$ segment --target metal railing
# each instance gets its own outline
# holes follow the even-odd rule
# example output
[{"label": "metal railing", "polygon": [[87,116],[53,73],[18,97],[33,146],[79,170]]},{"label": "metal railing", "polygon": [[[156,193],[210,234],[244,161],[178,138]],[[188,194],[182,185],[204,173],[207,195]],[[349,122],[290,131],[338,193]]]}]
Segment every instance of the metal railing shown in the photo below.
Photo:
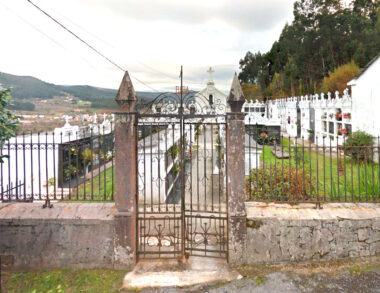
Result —
[{"label": "metal railing", "polygon": [[[373,144],[363,145],[352,145],[335,141],[330,138],[316,139],[315,143],[302,138],[278,137],[260,137],[251,137],[246,148],[245,162],[246,166],[246,201],[257,201],[292,202],[294,203],[303,202],[319,203],[324,202],[380,202],[380,161],[379,157],[380,149],[379,138],[373,138]],[[347,141],[343,137],[341,141]]]},{"label": "metal railing", "polygon": [[13,201],[114,201],[114,134],[112,125],[106,128],[101,126],[81,130],[56,133],[51,132],[23,135],[15,137],[6,142],[0,149],[0,155],[5,157],[0,165],[0,202]]}]

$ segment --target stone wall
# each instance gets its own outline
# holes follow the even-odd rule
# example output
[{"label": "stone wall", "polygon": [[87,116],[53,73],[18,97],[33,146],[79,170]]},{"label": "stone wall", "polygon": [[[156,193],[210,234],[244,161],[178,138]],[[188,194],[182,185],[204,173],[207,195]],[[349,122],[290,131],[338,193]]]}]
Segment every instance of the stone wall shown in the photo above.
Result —
[{"label": "stone wall", "polygon": [[5,265],[18,269],[67,268],[98,268],[113,267],[114,259],[114,217],[115,209],[113,203],[55,203],[53,208],[42,209],[42,203],[12,203],[10,204],[0,204],[0,254]]},{"label": "stone wall", "polygon": [[266,262],[326,260],[348,257],[356,257],[374,255],[380,253],[380,205],[372,204],[330,204],[322,205],[323,209],[318,210],[312,205],[300,205],[292,206],[285,204],[272,204],[246,203],[247,213],[247,264]]}]

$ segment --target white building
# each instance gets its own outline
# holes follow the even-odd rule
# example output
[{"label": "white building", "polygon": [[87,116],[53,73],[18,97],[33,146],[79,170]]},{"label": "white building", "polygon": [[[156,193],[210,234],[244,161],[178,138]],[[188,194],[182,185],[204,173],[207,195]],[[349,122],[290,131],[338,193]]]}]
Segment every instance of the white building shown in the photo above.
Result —
[{"label": "white building", "polygon": [[378,54],[372,61],[368,63],[364,69],[352,80],[347,84],[351,86],[352,98],[352,121],[353,131],[362,130],[376,136],[380,135],[380,117],[379,113],[380,105],[380,54]]},{"label": "white building", "polygon": [[206,87],[196,94],[195,95],[195,101],[196,107],[202,107],[202,109],[196,109],[202,111],[197,111],[202,113],[219,114],[225,114],[226,112],[230,112],[229,106],[227,102],[227,95],[222,92],[216,88],[212,76],[214,70],[210,67],[208,71],[209,75],[209,79]]}]

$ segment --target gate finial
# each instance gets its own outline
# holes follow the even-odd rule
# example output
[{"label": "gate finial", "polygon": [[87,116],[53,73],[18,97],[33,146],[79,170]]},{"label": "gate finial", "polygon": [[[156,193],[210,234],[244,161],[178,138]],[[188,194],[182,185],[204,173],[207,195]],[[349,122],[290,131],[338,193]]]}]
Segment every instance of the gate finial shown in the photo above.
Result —
[{"label": "gate finial", "polygon": [[119,106],[121,111],[130,112],[132,112],[137,102],[137,97],[131,80],[128,71],[126,71],[124,75],[117,94],[115,98],[115,99]]},{"label": "gate finial", "polygon": [[231,108],[232,113],[233,112],[241,112],[242,106],[243,105],[245,101],[245,97],[236,73],[235,74],[232,83],[231,88],[228,99],[228,102]]}]

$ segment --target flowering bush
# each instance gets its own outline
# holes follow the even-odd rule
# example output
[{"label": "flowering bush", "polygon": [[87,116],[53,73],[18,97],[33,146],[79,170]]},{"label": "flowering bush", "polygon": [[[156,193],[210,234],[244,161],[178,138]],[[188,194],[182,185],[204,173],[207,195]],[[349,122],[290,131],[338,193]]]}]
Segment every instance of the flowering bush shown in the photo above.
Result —
[{"label": "flowering bush", "polygon": [[341,121],[342,119],[342,114],[340,111],[338,114],[337,112],[335,116],[336,120]]},{"label": "flowering bush", "polygon": [[310,200],[316,189],[316,179],[310,176],[310,172],[306,167],[304,171],[300,168],[296,169],[293,165],[290,169],[287,165],[284,171],[279,165],[277,168],[273,165],[265,168],[256,169],[252,169],[249,177],[246,178],[246,200],[262,200],[277,196],[287,200],[298,200],[302,199],[306,200]]},{"label": "flowering bush", "polygon": [[344,152],[348,155],[353,156],[351,157],[358,161],[366,160],[370,159],[372,151],[373,144],[374,142],[373,137],[369,134],[365,132],[361,131],[357,131],[352,134],[352,135],[347,137],[346,141],[344,144]]},{"label": "flowering bush", "polygon": [[270,136],[265,132],[261,132],[257,139],[257,143],[262,144],[260,145],[268,144],[273,145],[277,140],[278,139],[274,136]]},{"label": "flowering bush", "polygon": [[351,113],[344,113],[343,116],[345,119],[351,119]]},{"label": "flowering bush", "polygon": [[339,128],[338,131],[338,135],[343,135],[341,134],[347,135],[348,133],[347,129],[343,128]]}]

